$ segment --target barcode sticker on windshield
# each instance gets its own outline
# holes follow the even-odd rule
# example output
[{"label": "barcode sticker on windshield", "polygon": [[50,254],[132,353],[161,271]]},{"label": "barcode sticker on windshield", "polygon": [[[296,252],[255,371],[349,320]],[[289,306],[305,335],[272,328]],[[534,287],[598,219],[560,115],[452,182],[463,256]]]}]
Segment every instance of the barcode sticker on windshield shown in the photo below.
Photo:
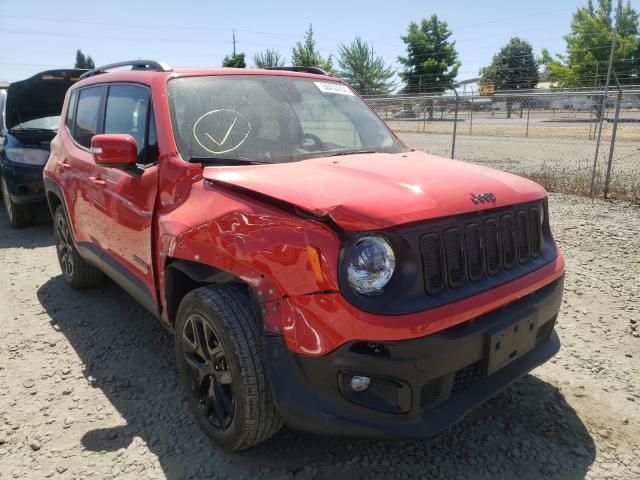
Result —
[{"label": "barcode sticker on windshield", "polygon": [[329,93],[354,96],[353,92],[345,85],[337,83],[331,82],[322,82],[316,81],[315,84],[320,91],[324,93]]}]

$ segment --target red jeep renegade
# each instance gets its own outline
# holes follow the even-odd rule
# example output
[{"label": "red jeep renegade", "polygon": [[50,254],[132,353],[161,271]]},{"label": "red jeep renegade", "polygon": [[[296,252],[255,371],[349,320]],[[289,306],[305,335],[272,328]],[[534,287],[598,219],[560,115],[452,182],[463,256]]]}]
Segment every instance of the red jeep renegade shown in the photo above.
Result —
[{"label": "red jeep renegade", "polygon": [[60,124],[43,177],[52,214],[59,261],[66,281],[75,289],[96,284],[106,273],[175,333],[176,361],[190,406],[202,427],[219,446],[232,450],[245,449],[274,435],[285,424],[294,429],[329,434],[381,437],[420,437],[431,435],[461,419],[470,410],[554,355],[560,346],[554,327],[562,298],[564,261],[550,232],[546,191],[530,180],[471,164],[439,158],[406,147],[347,84],[311,67],[264,70],[226,69],[173,69],[152,60],[107,65],[88,72],[67,92]]}]

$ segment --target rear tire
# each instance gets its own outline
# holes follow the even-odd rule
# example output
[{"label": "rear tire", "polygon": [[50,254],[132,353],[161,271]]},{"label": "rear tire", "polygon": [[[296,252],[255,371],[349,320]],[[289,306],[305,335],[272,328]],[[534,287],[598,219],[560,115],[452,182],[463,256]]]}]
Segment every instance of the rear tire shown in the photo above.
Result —
[{"label": "rear tire", "polygon": [[2,178],[1,186],[2,192],[3,202],[12,227],[16,229],[26,228],[32,226],[34,222],[34,216],[29,204],[15,204],[10,197],[8,187],[4,178]]},{"label": "rear tire", "polygon": [[275,435],[282,428],[282,421],[275,407],[269,385],[258,325],[247,294],[241,287],[228,285],[202,287],[192,291],[186,295],[179,306],[175,331],[176,357],[181,382],[185,390],[188,403],[199,424],[216,445],[226,450],[235,451],[249,448]]},{"label": "rear tire", "polygon": [[80,256],[76,248],[65,212],[62,206],[58,206],[54,214],[54,234],[56,245],[56,249],[60,266],[64,277],[68,284],[73,288],[78,289],[90,287],[97,285],[104,277],[103,273]]}]

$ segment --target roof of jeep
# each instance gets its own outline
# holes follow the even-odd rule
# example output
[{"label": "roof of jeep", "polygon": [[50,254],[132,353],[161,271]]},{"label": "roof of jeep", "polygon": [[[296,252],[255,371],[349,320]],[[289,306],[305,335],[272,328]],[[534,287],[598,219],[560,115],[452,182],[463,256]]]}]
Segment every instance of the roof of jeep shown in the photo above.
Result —
[{"label": "roof of jeep", "polygon": [[178,67],[168,71],[157,71],[144,69],[124,70],[115,70],[97,74],[79,81],[71,88],[73,89],[92,84],[96,84],[108,82],[133,82],[137,83],[150,84],[158,78],[163,78],[167,79],[179,77],[210,76],[235,75],[258,75],[281,76],[310,78],[328,80],[342,82],[342,80],[327,75],[323,75],[285,70],[252,69],[220,67],[214,68],[200,68]]}]

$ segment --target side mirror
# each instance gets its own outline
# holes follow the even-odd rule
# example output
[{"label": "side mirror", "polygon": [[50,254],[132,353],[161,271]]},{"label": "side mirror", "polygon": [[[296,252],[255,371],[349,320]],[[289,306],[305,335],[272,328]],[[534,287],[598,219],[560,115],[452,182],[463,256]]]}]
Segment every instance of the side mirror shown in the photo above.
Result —
[{"label": "side mirror", "polygon": [[137,160],[137,146],[135,138],[130,135],[122,134],[100,134],[92,137],[90,150],[93,155],[96,164],[115,168],[128,169],[135,167]]}]

